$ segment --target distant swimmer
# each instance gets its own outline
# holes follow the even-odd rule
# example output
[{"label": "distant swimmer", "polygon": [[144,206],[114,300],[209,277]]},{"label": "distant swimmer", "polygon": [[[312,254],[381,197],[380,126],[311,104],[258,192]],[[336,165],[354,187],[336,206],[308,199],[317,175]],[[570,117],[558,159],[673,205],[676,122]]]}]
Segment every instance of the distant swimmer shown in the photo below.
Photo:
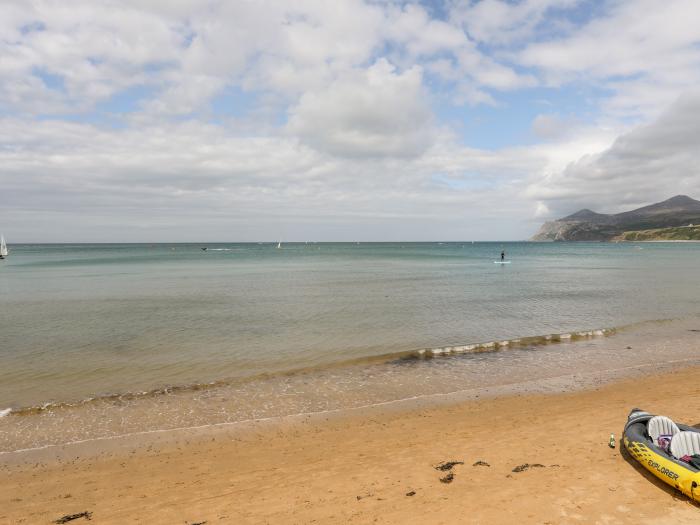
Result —
[{"label": "distant swimmer", "polygon": [[504,261],[505,259],[505,253],[504,249],[501,253],[501,261]]}]

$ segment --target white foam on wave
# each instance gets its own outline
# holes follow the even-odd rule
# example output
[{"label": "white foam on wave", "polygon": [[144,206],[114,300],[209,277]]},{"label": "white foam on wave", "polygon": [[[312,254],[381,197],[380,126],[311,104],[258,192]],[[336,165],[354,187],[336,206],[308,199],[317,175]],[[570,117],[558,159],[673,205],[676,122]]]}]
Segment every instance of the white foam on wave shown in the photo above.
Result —
[{"label": "white foam on wave", "polygon": [[8,409],[4,409],[0,410],[0,418],[4,417],[8,415],[12,412],[12,409],[10,408],[6,408]]},{"label": "white foam on wave", "polygon": [[566,342],[574,340],[584,339],[611,334],[614,330],[606,328],[594,330],[587,330],[567,333],[555,334],[550,334],[538,337],[519,338],[507,340],[493,341],[472,344],[459,346],[451,346],[429,349],[424,349],[418,350],[417,355],[423,357],[427,357],[477,351],[486,351],[525,345],[539,346],[543,343]]}]

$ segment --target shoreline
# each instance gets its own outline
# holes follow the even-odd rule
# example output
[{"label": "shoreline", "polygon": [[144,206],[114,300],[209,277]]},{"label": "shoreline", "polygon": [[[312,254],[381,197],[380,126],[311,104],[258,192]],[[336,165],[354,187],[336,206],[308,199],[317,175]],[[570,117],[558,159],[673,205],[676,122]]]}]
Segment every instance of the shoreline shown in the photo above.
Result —
[{"label": "shoreline", "polygon": [[[638,240],[634,239],[613,239],[608,241],[604,241],[602,242],[614,243],[612,244],[621,243],[695,243],[700,242],[700,240],[696,239],[648,239],[644,240],[642,239]],[[582,242],[588,242],[587,240]]]},{"label": "shoreline", "polygon": [[449,347],[450,353],[431,356],[273,377],[244,385],[216,385],[201,389],[175,389],[159,395],[128,397],[116,396],[77,405],[49,406],[41,410],[8,414],[0,419],[0,459],[32,451],[65,449],[77,444],[115,442],[135,436],[169,435],[201,429],[239,427],[268,421],[274,422],[359,412],[385,407],[434,406],[502,396],[576,391],[648,372],[700,365],[700,357],[696,352],[700,318],[693,316],[678,320],[647,321],[605,332],[605,336],[598,336],[592,331],[558,337],[556,342],[537,338],[539,345],[523,339],[513,345],[496,344],[486,350],[462,352],[465,347]]},{"label": "shoreline", "polygon": [[[528,348],[533,348],[580,341],[595,338],[609,337],[638,323],[619,326],[620,327],[575,330],[559,333],[520,336],[507,339],[496,339],[487,341],[401,350],[333,361],[316,365],[262,372],[247,376],[214,379],[195,383],[156,385],[150,389],[131,391],[99,393],[94,393],[84,398],[63,400],[49,400],[33,405],[20,405],[0,408],[0,418],[12,415],[23,415],[42,412],[50,409],[74,408],[91,403],[112,400],[127,400],[166,395],[177,392],[198,391],[214,388],[239,385],[277,377],[282,378],[357,367],[376,365],[385,365],[403,360],[425,360],[463,354],[474,354]],[[650,322],[667,322],[662,319]]]},{"label": "shoreline", "polygon": [[[523,523],[636,522],[642,519],[677,523],[696,522],[700,508],[653,479],[606,444],[611,431],[618,439],[628,411],[635,406],[691,424],[699,406],[698,365],[669,371],[648,373],[600,384],[604,377],[581,390],[550,393],[513,393],[492,397],[433,403],[419,401],[403,407],[373,407],[336,414],[306,415],[233,427],[194,429],[166,436],[136,436],[113,443],[90,443],[25,455],[0,464],[4,474],[0,481],[0,520],[11,522],[45,522],[72,513],[90,511],[98,523],[148,522],[305,523],[315,520],[325,523],[407,522],[458,523],[467,514],[477,523],[502,523],[517,519]],[[447,475],[434,467],[444,461],[464,461],[452,468],[452,483],[439,482]],[[513,469],[525,463],[545,465],[513,473]]]},{"label": "shoreline", "polygon": [[[351,418],[360,415],[412,412],[421,409],[436,409],[481,400],[490,400],[527,395],[554,395],[573,394],[625,381],[674,372],[683,364],[700,369],[700,356],[694,357],[663,362],[644,363],[618,368],[606,369],[580,374],[567,374],[521,382],[506,383],[489,387],[464,389],[441,393],[419,394],[411,397],[394,399],[358,406],[344,407],[312,412],[305,412],[236,421],[208,423],[186,427],[148,429],[125,434],[112,435],[9,451],[0,451],[0,462],[16,456],[22,462],[22,455],[49,453],[43,459],[50,459],[54,451],[53,459],[64,459],[72,455],[72,449],[84,446],[97,450],[103,444],[113,443],[117,447],[142,446],[151,437],[160,436],[157,441],[176,442],[184,436],[240,429],[244,432],[256,426],[295,424],[301,422]],[[648,372],[649,368],[655,368],[655,372]]]}]

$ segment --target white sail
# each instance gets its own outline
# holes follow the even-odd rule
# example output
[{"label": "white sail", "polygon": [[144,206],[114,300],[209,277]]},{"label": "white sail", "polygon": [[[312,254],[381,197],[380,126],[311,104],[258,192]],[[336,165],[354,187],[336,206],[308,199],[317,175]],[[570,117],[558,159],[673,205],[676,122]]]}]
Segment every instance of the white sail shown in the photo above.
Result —
[{"label": "white sail", "polygon": [[279,248],[277,249],[281,248],[281,242],[278,242],[277,248]]},{"label": "white sail", "polygon": [[8,255],[8,252],[4,236],[0,236],[0,257],[4,257]]}]

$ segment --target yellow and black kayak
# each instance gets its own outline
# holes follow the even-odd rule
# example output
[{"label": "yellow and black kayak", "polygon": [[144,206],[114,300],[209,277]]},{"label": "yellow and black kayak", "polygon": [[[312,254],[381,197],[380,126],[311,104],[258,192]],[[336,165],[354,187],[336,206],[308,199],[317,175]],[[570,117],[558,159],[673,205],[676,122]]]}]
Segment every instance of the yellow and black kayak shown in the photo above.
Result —
[{"label": "yellow and black kayak", "polygon": [[623,433],[623,444],[632,457],[658,478],[696,501],[700,502],[700,471],[699,464],[694,455],[700,455],[700,429],[676,423],[663,416],[657,416],[634,408],[629,415]]}]

